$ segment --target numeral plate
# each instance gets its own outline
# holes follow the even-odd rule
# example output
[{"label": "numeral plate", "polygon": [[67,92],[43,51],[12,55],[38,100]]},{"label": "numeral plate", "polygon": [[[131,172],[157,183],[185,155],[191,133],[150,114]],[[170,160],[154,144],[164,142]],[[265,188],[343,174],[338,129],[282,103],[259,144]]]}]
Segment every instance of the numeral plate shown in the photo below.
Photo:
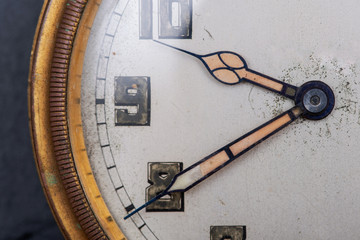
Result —
[{"label": "numeral plate", "polygon": [[[151,0],[139,0],[140,6],[140,24],[139,35],[140,39],[153,39],[153,35],[154,27],[158,27],[158,38],[163,39],[192,39],[192,24],[193,5],[192,0],[158,0],[154,2]],[[158,3],[159,12],[159,16],[155,23],[153,23],[154,4]]]},{"label": "numeral plate", "polygon": [[192,37],[192,0],[160,0],[160,25],[159,38],[168,38],[189,39]]},{"label": "numeral plate", "polygon": [[115,100],[115,126],[150,126],[150,77],[115,77]]},{"label": "numeral plate", "polygon": [[246,238],[246,226],[211,226],[210,231],[210,240],[245,240]]},{"label": "numeral plate", "polygon": [[[148,163],[148,181],[151,185],[146,190],[146,201],[151,199],[166,189],[166,188],[171,182],[174,176],[182,170],[182,163]],[[158,200],[147,207],[145,211],[184,211],[184,193],[173,193]]]}]

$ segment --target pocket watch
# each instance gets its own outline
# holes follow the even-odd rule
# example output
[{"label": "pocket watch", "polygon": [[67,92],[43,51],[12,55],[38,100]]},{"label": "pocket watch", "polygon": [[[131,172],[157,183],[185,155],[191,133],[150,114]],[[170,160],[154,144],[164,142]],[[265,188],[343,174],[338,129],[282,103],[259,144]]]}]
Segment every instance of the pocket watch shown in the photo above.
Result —
[{"label": "pocket watch", "polygon": [[206,239],[216,240],[301,239],[360,239],[360,149],[359,69],[360,59],[360,6],[356,0],[336,1],[211,0],[45,0],[33,46],[29,80],[29,103],[30,123],[36,163],[44,191],[55,218],[66,239],[157,239],[161,240]]}]

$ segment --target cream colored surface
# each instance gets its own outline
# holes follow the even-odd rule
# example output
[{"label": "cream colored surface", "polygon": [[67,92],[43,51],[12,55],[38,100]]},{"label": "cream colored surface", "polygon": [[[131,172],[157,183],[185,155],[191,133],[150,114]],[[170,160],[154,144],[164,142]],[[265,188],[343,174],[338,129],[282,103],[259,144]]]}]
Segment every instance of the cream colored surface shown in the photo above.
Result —
[{"label": "cream colored surface", "polygon": [[238,76],[232,71],[226,69],[222,69],[220,70],[214,71],[214,75],[220,80],[223,82],[230,84],[238,83],[240,81]]},{"label": "cream colored surface", "polygon": [[283,90],[283,85],[270,79],[260,75],[250,72],[245,69],[240,69],[242,70],[236,70],[236,72],[241,78],[245,78],[253,82],[277,91],[281,92],[282,88]]},{"label": "cream colored surface", "polygon": [[240,68],[244,67],[244,63],[237,55],[228,53],[223,53],[220,55],[222,59],[229,67],[234,68]]},{"label": "cream colored surface", "polygon": [[169,191],[183,190],[189,187],[194,183],[199,180],[203,177],[202,170],[201,172],[200,166],[197,166],[188,171],[183,174],[181,174],[170,188]]},{"label": "cream colored surface", "polygon": [[221,151],[221,152],[208,159],[204,162],[200,164],[200,167],[202,175],[204,176],[208,174],[225,163],[229,160],[230,160],[229,157],[225,151]]},{"label": "cream colored surface", "polygon": [[223,64],[218,55],[217,54],[215,55],[211,55],[207,57],[203,57],[202,59],[204,60],[206,64],[209,68],[210,70],[214,70],[220,68],[227,68],[227,66]]},{"label": "cream colored surface", "polygon": [[257,131],[256,131],[247,137],[229,147],[234,156],[240,153],[249,147],[265,137],[291,121],[290,116],[287,114],[265,126]]},{"label": "cream colored surface", "polygon": [[[167,39],[160,40],[173,46],[200,54],[222,51],[230,51],[238,53],[246,59],[248,67],[267,75],[297,86],[314,79],[323,81],[334,89],[337,99],[334,112],[326,119],[314,122],[300,119],[252,150],[185,194],[185,212],[166,212],[153,213],[142,210],[135,220],[122,221],[126,212],[124,207],[132,203],[137,207],[144,204],[145,190],[148,185],[147,162],[182,162],[186,168],[242,135],[294,106],[293,102],[249,83],[242,83],[231,86],[217,82],[209,73],[201,62],[191,56],[160,45],[152,41],[138,39],[138,1],[130,1],[121,17],[116,26],[109,24],[110,12],[101,12],[96,22],[98,32],[91,36],[86,55],[82,86],[82,113],[84,117],[84,134],[95,176],[108,206],[116,221],[126,229],[129,239],[145,239],[137,228],[144,222],[159,240],[209,239],[209,226],[220,225],[246,225],[248,240],[269,239],[337,239],[358,240],[360,215],[360,192],[354,190],[354,186],[360,186],[360,155],[358,139],[360,135],[359,118],[360,86],[358,82],[360,59],[360,29],[359,6],[357,1],[318,1],[232,0],[227,1],[201,0],[194,2],[194,17],[193,40]],[[151,76],[151,127],[117,127],[114,123],[114,79],[118,76]],[[129,201],[121,201],[114,187],[113,178],[116,186],[122,184],[128,195]],[[104,96],[105,104],[99,112],[94,99],[98,96]],[[114,29],[115,36],[111,44],[106,41],[106,29]],[[107,123],[107,127],[96,127],[98,115]],[[100,145],[106,141],[110,145],[104,155]],[[116,165],[108,175],[108,163]],[[97,77],[105,77],[106,81],[97,84]],[[105,60],[103,46],[111,55]],[[154,28],[158,26],[155,15]]]}]

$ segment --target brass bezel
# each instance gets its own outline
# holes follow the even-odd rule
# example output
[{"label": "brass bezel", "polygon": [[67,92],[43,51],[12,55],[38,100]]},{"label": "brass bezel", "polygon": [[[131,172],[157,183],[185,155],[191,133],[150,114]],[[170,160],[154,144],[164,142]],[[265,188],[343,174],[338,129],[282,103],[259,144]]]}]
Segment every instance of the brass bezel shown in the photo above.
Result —
[{"label": "brass bezel", "polygon": [[36,31],[31,58],[28,93],[30,125],[35,159],[40,179],[47,199],[54,216],[63,234],[66,239],[125,239],[124,235],[113,219],[104,201],[96,184],[87,155],[84,142],[82,127],[80,102],[81,88],[81,76],[85,51],[92,24],[101,0],[45,0]]}]

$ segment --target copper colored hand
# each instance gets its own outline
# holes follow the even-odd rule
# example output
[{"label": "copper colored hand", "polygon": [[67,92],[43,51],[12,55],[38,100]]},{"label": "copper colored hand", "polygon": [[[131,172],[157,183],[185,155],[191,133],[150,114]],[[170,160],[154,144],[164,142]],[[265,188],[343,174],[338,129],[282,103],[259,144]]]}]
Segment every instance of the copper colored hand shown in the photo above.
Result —
[{"label": "copper colored hand", "polygon": [[164,196],[174,192],[185,192],[206,179],[210,176],[224,167],[254,147],[279,131],[287,126],[301,116],[303,112],[300,107],[296,106],[264,124],[227,145],[218,150],[187,168],[176,175],[166,190],[165,190],[157,196],[144,204],[127,215],[125,219],[130,217],[137,212]]},{"label": "copper colored hand", "polygon": [[158,43],[177,50],[197,58],[203,63],[211,75],[220,82],[225,84],[232,85],[240,83],[242,81],[246,81],[282,95],[295,101],[295,96],[297,92],[298,88],[297,87],[275,79],[260,73],[252,70],[248,68],[245,59],[239,55],[239,54],[227,51],[222,51],[209,54],[205,55],[200,55],[175,47],[156,40],[153,40]]}]

